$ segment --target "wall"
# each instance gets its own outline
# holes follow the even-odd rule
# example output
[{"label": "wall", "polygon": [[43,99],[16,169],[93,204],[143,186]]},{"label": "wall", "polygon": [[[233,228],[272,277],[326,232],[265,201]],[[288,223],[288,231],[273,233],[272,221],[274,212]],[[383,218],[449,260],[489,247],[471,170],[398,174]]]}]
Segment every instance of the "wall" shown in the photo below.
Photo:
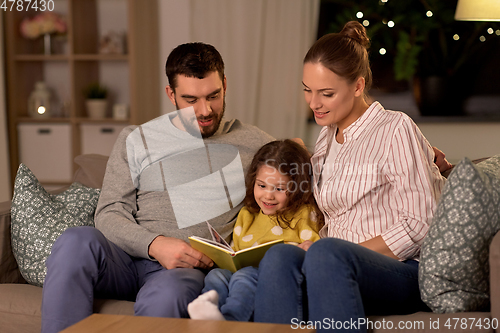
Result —
[{"label": "wall", "polygon": [[490,156],[500,154],[500,122],[493,122],[489,123],[418,123],[419,128],[430,143],[445,152],[447,158],[450,162],[455,164],[464,157],[472,159],[476,159]]},{"label": "wall", "polygon": [[[0,34],[0,105],[0,202],[6,201],[11,199],[11,190],[9,166],[8,146],[7,135],[6,106],[5,95],[5,85],[4,59],[3,55],[4,53],[3,34]],[[0,16],[0,26],[3,26],[3,16]]]},{"label": "wall", "polygon": [[[449,162],[455,164],[465,157],[472,159],[476,159],[490,156],[500,154],[500,122],[485,123],[469,122],[465,122],[445,123],[438,122],[434,123],[416,123],[421,131],[430,143],[444,152]],[[322,127],[312,123],[308,127],[308,132],[305,143],[312,152],[316,140]]]},{"label": "wall", "polygon": [[172,105],[165,92],[165,87],[169,84],[165,72],[165,63],[169,54],[177,45],[190,42],[191,30],[189,23],[190,21],[189,16],[190,1],[180,0],[158,0],[159,12],[159,30],[160,50],[159,61],[160,89],[162,90],[161,99],[161,114],[165,114],[175,110],[175,106]]}]

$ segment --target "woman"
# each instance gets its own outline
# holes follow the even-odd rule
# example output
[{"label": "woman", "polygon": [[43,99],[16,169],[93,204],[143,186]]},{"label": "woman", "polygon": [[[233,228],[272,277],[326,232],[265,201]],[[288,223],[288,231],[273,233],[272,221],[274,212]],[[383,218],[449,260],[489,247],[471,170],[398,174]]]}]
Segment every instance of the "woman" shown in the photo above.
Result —
[{"label": "woman", "polygon": [[399,112],[387,111],[377,102],[368,105],[366,94],[372,80],[367,49],[369,42],[365,28],[357,22],[348,22],[340,33],[327,35],[318,40],[304,58],[303,81],[305,98],[314,113],[316,122],[324,127],[319,135],[312,160],[314,171],[314,192],[317,202],[325,217],[325,226],[319,234],[325,238],[310,244],[306,252],[294,246],[278,245],[269,250],[260,266],[255,315],[256,321],[306,325],[315,321],[317,330],[334,328],[340,331],[365,332],[367,328],[365,317],[371,315],[403,314],[427,309],[420,299],[418,284],[418,256],[444,182],[434,161],[435,156],[432,148],[409,117]]}]

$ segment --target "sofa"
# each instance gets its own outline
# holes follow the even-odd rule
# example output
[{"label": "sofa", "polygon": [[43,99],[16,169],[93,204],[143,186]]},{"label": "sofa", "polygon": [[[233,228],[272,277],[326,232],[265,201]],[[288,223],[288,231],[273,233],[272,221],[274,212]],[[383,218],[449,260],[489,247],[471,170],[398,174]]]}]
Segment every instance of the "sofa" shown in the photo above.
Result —
[{"label": "sofa", "polygon": [[[42,288],[37,286],[28,284],[22,277],[11,247],[11,202],[0,203],[0,333],[21,333],[40,332],[41,322],[41,310]],[[498,322],[491,320],[500,318],[500,263],[500,235],[496,234],[491,243],[489,259],[490,269],[490,294],[491,306],[489,312],[468,312],[439,314],[430,312],[421,312],[408,315],[404,315],[368,318],[371,322],[370,331],[379,332],[494,332]],[[97,188],[101,187],[107,161],[107,157],[99,155],[83,155],[76,158],[75,163],[79,166],[73,180],[89,187]],[[96,299],[94,303],[94,313],[110,314],[133,315],[133,302],[107,299]],[[494,323],[492,325],[476,325],[486,322]]]}]

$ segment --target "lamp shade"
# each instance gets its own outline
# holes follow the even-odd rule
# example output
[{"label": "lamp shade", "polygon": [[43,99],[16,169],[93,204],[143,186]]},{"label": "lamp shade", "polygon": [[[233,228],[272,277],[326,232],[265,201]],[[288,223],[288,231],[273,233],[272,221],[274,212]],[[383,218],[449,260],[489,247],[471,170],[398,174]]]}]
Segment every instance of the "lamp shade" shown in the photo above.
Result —
[{"label": "lamp shade", "polygon": [[456,20],[474,21],[500,21],[500,0],[459,0],[457,6],[455,17]]}]

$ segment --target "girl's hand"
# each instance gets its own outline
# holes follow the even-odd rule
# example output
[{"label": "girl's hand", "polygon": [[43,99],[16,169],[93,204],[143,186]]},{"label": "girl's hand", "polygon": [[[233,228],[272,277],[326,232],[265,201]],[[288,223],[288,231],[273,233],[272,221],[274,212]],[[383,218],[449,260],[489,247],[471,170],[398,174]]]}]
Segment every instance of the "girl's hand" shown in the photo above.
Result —
[{"label": "girl's hand", "polygon": [[305,241],[300,244],[296,246],[298,246],[298,247],[303,249],[303,250],[307,251],[309,248],[309,247],[314,243],[308,240]]}]

